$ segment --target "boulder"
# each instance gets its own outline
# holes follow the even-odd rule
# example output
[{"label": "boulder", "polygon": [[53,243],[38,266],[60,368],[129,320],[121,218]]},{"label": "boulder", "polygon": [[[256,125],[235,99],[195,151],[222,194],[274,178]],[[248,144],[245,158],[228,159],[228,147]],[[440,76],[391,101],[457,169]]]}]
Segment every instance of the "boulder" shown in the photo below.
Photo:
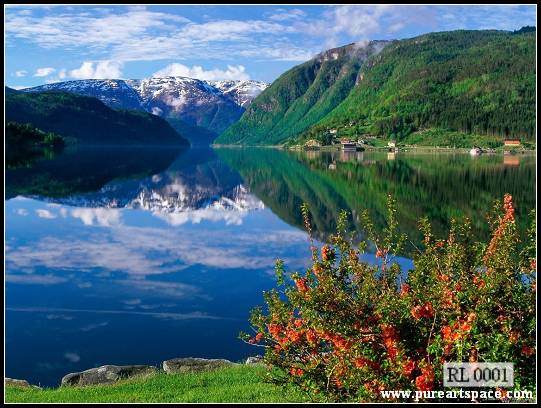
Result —
[{"label": "boulder", "polygon": [[66,375],[62,378],[61,383],[62,386],[79,386],[114,383],[119,380],[136,376],[142,376],[151,374],[157,371],[156,367],[145,365],[129,365],[123,366],[109,365],[105,365],[100,367],[94,368],[80,372],[72,373]]},{"label": "boulder", "polygon": [[251,356],[246,359],[245,364],[249,365],[258,364],[263,364],[263,356],[259,355],[255,355],[257,356]]},{"label": "boulder", "polygon": [[188,358],[176,358],[164,361],[162,364],[163,369],[166,373],[171,374],[193,372],[208,371],[223,367],[235,365],[233,362],[223,359],[214,359],[194,358],[190,357]]},{"label": "boulder", "polygon": [[40,387],[33,385],[29,384],[26,380],[7,378],[6,376],[5,381],[5,386],[13,386],[27,388],[33,387],[32,388],[40,389]]}]

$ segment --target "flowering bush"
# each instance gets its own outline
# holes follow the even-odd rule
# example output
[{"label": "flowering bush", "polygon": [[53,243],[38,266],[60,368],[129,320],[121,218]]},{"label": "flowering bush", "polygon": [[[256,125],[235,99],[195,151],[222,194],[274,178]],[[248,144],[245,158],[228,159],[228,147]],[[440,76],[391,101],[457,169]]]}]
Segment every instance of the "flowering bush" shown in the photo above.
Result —
[{"label": "flowering bush", "polygon": [[[368,242],[375,247],[378,265],[371,265],[360,260],[367,246],[366,241],[356,246],[346,232],[346,213],[339,216],[337,231],[320,251],[312,244],[312,266],[304,273],[293,273],[286,279],[284,264],[278,260],[276,267],[279,287],[263,294],[268,307],[253,309],[250,320],[256,335],[240,334],[245,341],[265,347],[265,361],[274,382],[296,384],[316,399],[330,401],[380,401],[380,390],[443,390],[442,370],[444,362],[470,361],[511,362],[515,363],[515,388],[535,390],[535,226],[532,213],[532,225],[527,239],[521,240],[515,222],[512,196],[505,195],[502,212],[500,203],[490,219],[493,233],[489,244],[473,242],[469,221],[453,222],[447,239],[439,240],[434,237],[427,219],[421,220],[420,227],[424,235],[423,246],[415,250],[414,269],[404,274],[395,259],[406,243],[406,237],[399,233],[394,200],[389,196],[387,224],[381,238],[377,236],[367,214],[362,215]],[[302,208],[306,226],[310,234],[307,208]]]}]

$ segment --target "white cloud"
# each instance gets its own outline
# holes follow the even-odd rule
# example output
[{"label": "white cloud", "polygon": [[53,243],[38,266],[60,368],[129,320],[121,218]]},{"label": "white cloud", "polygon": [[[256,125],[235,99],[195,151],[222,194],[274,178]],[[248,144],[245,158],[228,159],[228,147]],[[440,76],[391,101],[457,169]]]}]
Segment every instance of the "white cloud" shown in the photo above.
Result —
[{"label": "white cloud", "polygon": [[27,71],[25,70],[19,70],[15,72],[15,76],[18,77],[25,77],[27,73]]},{"label": "white cloud", "polygon": [[94,225],[103,226],[107,226],[119,225],[121,220],[121,214],[120,210],[116,209],[102,208],[76,208],[71,211],[71,215],[76,218],[80,219],[84,224],[89,226]]},{"label": "white cloud", "polygon": [[294,20],[299,19],[306,16],[305,12],[299,9],[284,9],[280,8],[280,9],[275,10],[275,13],[269,16],[269,19],[276,21]]},{"label": "white cloud", "polygon": [[148,11],[145,7],[130,7],[125,12],[123,8],[110,7],[112,8],[101,8],[100,12],[94,15],[76,10],[61,12],[54,10],[49,14],[41,16],[32,16],[15,11],[6,13],[5,29],[7,36],[24,39],[34,42],[44,48],[56,48],[77,46],[104,47],[115,45],[121,45],[138,37],[145,36],[152,30],[159,29],[167,32],[176,29],[178,25],[190,21],[184,17],[165,13]]},{"label": "white cloud", "polygon": [[120,78],[122,75],[121,68],[122,70],[122,63],[115,61],[105,60],[96,62],[86,61],[78,68],[70,71],[66,75],[66,72],[61,72],[65,78],[67,76],[77,79],[101,79]]},{"label": "white cloud", "polygon": [[35,73],[34,76],[37,77],[44,77],[49,75],[55,72],[56,70],[55,68],[49,67],[44,67],[42,68],[38,68]]},{"label": "white cloud", "polygon": [[241,65],[234,66],[228,65],[226,70],[215,69],[207,70],[200,66],[196,65],[189,67],[180,63],[172,63],[153,74],[153,77],[180,76],[188,77],[203,80],[246,80],[250,79],[249,74],[245,72],[245,67]]},{"label": "white cloud", "polygon": [[[260,59],[275,59],[276,55],[280,55],[280,59],[288,59],[287,55],[297,57],[301,51],[311,47],[305,42],[298,46],[286,35],[299,33],[298,28],[294,27],[287,20],[283,25],[279,20],[263,19],[245,20],[225,19],[196,23],[176,14],[150,11],[143,7],[125,9],[118,7],[102,8],[92,13],[82,13],[75,10],[59,12],[54,10],[42,16],[23,15],[13,11],[6,13],[6,40],[9,45],[13,40],[20,39],[34,43],[44,49],[84,49],[85,54],[94,56],[94,59],[105,59],[123,62],[194,58],[208,58],[209,54],[214,59],[229,60],[240,52],[250,51]],[[313,55],[318,50],[310,49],[308,54]],[[293,11],[291,15],[298,15],[299,11]],[[288,54],[283,50],[296,50]]]},{"label": "white cloud", "polygon": [[6,281],[10,283],[22,284],[26,284],[47,285],[51,285],[63,283],[67,281],[67,279],[63,277],[57,276],[51,274],[43,275],[38,275],[30,273],[26,273],[22,274],[6,274]]},{"label": "white cloud", "polygon": [[56,218],[56,215],[55,215],[51,212],[48,210],[42,209],[38,209],[37,208],[36,213],[38,216],[38,217],[48,219],[52,219]]}]

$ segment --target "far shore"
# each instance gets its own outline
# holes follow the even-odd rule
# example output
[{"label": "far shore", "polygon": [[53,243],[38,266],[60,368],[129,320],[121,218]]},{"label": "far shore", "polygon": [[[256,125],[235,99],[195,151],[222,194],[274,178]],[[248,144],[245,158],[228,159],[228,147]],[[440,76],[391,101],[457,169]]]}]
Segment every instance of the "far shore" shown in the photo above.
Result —
[{"label": "far shore", "polygon": [[[363,146],[364,151],[387,152],[392,151],[397,153],[418,152],[443,152],[466,153],[470,153],[470,148],[452,147],[429,146],[417,145],[412,145],[410,146],[400,146],[395,150],[389,147]],[[302,146],[267,145],[250,145],[228,144],[212,144],[211,148],[261,148],[285,150],[296,151],[319,151],[328,152],[343,151],[342,147],[338,145],[329,145],[316,148],[306,148]],[[519,149],[515,148],[507,150],[503,147],[497,147],[499,148],[482,150],[482,154],[503,154],[507,152],[514,154],[535,154],[536,150],[535,148],[531,149],[523,148]]]}]

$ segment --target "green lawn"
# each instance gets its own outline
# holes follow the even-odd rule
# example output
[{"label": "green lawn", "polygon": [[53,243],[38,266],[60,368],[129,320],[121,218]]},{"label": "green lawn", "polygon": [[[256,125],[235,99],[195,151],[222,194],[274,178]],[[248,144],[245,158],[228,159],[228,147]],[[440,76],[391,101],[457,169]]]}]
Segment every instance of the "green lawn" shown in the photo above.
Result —
[{"label": "green lawn", "polygon": [[122,381],[112,385],[50,388],[41,390],[9,386],[5,390],[5,402],[11,402],[187,402],[299,402],[308,401],[307,397],[299,391],[292,389],[287,389],[265,382],[265,369],[260,366],[235,366],[209,372],[169,375],[162,372],[145,378],[135,378]]}]

